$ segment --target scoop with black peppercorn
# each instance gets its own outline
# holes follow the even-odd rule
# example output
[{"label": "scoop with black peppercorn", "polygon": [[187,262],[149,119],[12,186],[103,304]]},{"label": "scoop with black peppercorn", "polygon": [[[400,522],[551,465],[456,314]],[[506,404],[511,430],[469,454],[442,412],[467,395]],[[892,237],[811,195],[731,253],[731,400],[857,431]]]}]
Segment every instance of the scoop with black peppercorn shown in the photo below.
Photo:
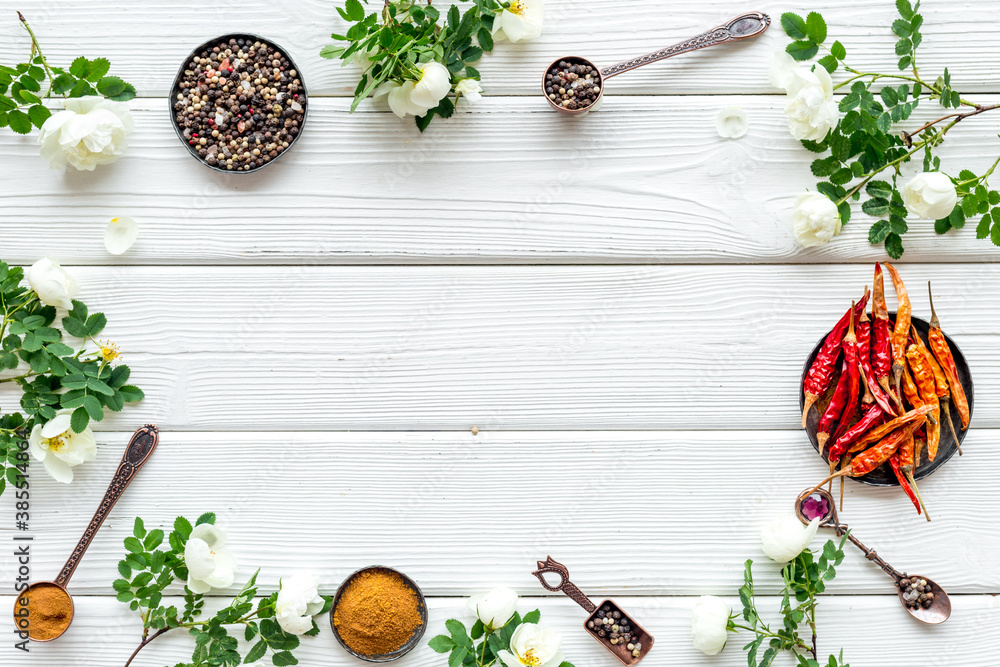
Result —
[{"label": "scoop with black peppercorn", "polygon": [[[538,561],[538,570],[532,572],[547,590],[555,592],[561,591],[576,602],[590,614],[584,625],[588,632],[625,665],[636,665],[649,653],[653,644],[653,637],[649,634],[611,600],[605,600],[597,606],[577,587],[569,579],[568,569],[562,564],[555,561],[549,556],[545,561]],[[545,574],[554,574],[560,577],[558,585],[552,585],[545,578]]]},{"label": "scoop with black peppercorn", "polygon": [[305,123],[307,102],[305,86],[294,63],[284,50],[264,38],[247,34],[234,34],[217,38],[198,47],[182,65],[175,79],[170,98],[173,127],[191,154],[213,169],[243,174],[264,167],[284,154],[297,139]]},{"label": "scoop with black peppercorn", "polygon": [[577,56],[567,56],[557,59],[547,68],[542,80],[542,93],[553,108],[567,115],[582,115],[591,110],[602,98],[607,79],[650,63],[703,48],[757,36],[766,31],[770,24],[770,18],[762,12],[750,12],[737,17],[724,24],[677,44],[637,58],[604,68],[599,68],[590,60]]}]

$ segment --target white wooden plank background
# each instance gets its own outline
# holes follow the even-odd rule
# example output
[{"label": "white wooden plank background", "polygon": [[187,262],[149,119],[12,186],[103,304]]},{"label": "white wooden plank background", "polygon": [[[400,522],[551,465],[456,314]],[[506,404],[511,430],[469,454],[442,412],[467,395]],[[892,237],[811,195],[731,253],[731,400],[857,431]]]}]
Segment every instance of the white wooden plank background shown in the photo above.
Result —
[{"label": "white wooden plank background", "polygon": [[[136,643],[137,627],[110,589],[123,538],[137,513],[151,525],[214,509],[227,526],[244,577],[260,565],[265,589],[300,568],[317,570],[330,594],[347,573],[376,561],[410,572],[431,598],[431,636],[463,608],[458,598],[503,583],[526,595],[545,595],[528,572],[548,552],[569,565],[576,581],[595,597],[614,594],[658,639],[651,665],[746,664],[737,638],[720,658],[706,659],[689,647],[688,616],[696,594],[733,594],[747,556],[761,561],[757,530],[824,469],[796,425],[798,377],[805,354],[867,282],[880,249],[866,245],[867,223],[859,215],[836,242],[813,252],[796,247],[787,220],[795,194],[812,185],[808,155],[789,136],[765,66],[785,40],[776,26],[759,41],[700,52],[616,78],[602,111],[577,123],[555,116],[535,96],[537,77],[553,57],[574,51],[605,64],[676,42],[748,9],[809,11],[776,3],[548,0],[545,35],[531,45],[503,46],[482,64],[488,99],[425,134],[372,104],[347,114],[354,73],[317,57],[340,22],[330,2],[215,2],[211,12],[227,17],[217,30],[201,2],[156,0],[129,6],[76,0],[22,2],[52,61],[102,56],[139,89],[131,148],[125,159],[92,173],[55,173],[37,157],[35,141],[0,133],[0,259],[24,265],[50,253],[71,268],[93,310],[103,310],[148,400],[99,426],[100,455],[69,490],[37,475],[32,509],[37,577],[54,575],[94,510],[132,428],[153,421],[163,428],[161,448],[115,510],[74,577],[78,619],[67,637],[22,656],[0,647],[0,665],[120,665]],[[849,484],[845,520],[896,567],[928,573],[955,593],[955,616],[940,628],[919,627],[899,609],[888,579],[853,552],[821,606],[820,650],[844,648],[851,665],[897,667],[932,653],[934,664],[993,665],[1000,585],[996,532],[983,517],[996,492],[998,433],[997,250],[968,229],[940,238],[925,224],[907,235],[905,272],[918,316],[928,316],[924,282],[933,279],[940,316],[973,365],[978,403],[965,454],[921,485],[936,520],[924,523],[899,493]],[[309,128],[293,152],[273,168],[241,179],[217,175],[191,161],[172,134],[162,98],[184,54],[215,33],[244,29],[262,33],[290,49],[313,94]],[[927,1],[923,73],[949,68],[961,91],[987,103],[998,101],[996,22],[1000,9],[992,3]],[[822,12],[859,67],[892,62],[891,1],[831,0]],[[1000,116],[983,115],[954,131],[941,155],[949,167],[981,169],[995,159]],[[531,599],[565,635],[568,656],[580,667],[607,665],[611,659],[578,630],[583,617],[569,599]],[[140,243],[121,259],[106,255],[100,237],[107,219],[125,213],[140,219]],[[354,665],[326,633],[303,644],[303,665]],[[715,113],[730,104],[747,109],[751,131],[737,142],[715,135]],[[137,665],[174,664],[189,653],[185,636],[160,639]],[[28,42],[12,16],[0,25],[0,63],[21,58]],[[593,493],[614,497],[628,518],[621,522],[587,510]],[[406,667],[442,664],[425,646],[400,663]],[[777,592],[775,568],[759,563],[760,591]],[[3,548],[0,581],[12,581],[14,562]],[[12,521],[0,519],[0,540],[9,545]]]}]

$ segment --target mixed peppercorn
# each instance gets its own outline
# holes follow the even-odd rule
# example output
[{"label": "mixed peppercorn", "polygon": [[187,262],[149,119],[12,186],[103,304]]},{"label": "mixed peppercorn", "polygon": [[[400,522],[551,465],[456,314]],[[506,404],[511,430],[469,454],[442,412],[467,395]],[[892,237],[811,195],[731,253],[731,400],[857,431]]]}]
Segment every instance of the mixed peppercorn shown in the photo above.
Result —
[{"label": "mixed peppercorn", "polygon": [[249,171],[262,167],[287,150],[299,133],[305,120],[306,95],[299,75],[286,55],[272,45],[251,37],[239,38],[235,37],[208,44],[187,62],[174,91],[174,119],[184,139],[198,156],[211,166],[230,171]]},{"label": "mixed peppercorn", "polygon": [[[802,423],[806,426],[810,409],[827,396],[817,426],[817,443],[830,462],[831,478],[861,477],[888,463],[901,487],[920,513],[927,514],[915,482],[914,471],[926,454],[928,462],[937,459],[942,430],[942,421],[946,422],[958,448],[959,438],[950,413],[954,405],[963,431],[969,426],[970,407],[951,351],[932,306],[932,318],[926,343],[912,323],[912,309],[907,290],[896,268],[886,263],[899,302],[894,323],[890,320],[885,298],[882,265],[876,264],[873,293],[867,291],[846,313],[823,342],[805,377]],[[872,301],[871,318],[865,309],[870,296]]]},{"label": "mixed peppercorn", "polygon": [[570,110],[585,109],[593,105],[600,96],[601,88],[601,78],[599,70],[594,66],[580,62],[573,62],[564,60],[554,64],[546,74],[545,81],[545,93],[552,103]]},{"label": "mixed peppercorn", "polygon": [[609,602],[605,602],[586,623],[589,631],[601,640],[619,648],[624,648],[627,653],[634,657],[639,657],[642,653],[642,644],[643,638],[638,628],[633,628],[633,621],[626,615]]},{"label": "mixed peppercorn", "polygon": [[898,584],[901,591],[904,604],[910,609],[929,609],[933,604],[935,597],[932,587],[927,580],[915,576],[913,577],[904,577]]}]

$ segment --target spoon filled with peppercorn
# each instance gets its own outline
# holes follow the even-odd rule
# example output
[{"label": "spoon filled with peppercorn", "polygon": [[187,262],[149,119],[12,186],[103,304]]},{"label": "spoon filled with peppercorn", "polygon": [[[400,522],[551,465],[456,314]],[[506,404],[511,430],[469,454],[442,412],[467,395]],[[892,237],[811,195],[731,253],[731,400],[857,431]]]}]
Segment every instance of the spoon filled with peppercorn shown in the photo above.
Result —
[{"label": "spoon filled with peppercorn", "polygon": [[767,30],[770,24],[769,16],[760,12],[751,12],[739,16],[723,24],[689,39],[655,52],[604,68],[599,68],[590,60],[577,56],[565,56],[554,61],[547,69],[542,81],[543,94],[551,106],[559,112],[569,115],[582,115],[593,109],[603,96],[606,80],[619,74],[677,55],[708,47],[758,36]]},{"label": "spoon filled with peppercorn", "polygon": [[900,602],[911,616],[924,623],[931,624],[939,624],[945,622],[951,616],[951,604],[949,596],[937,583],[926,577],[901,573],[878,556],[874,549],[869,549],[849,531],[847,525],[839,522],[833,497],[826,489],[804,491],[796,500],[796,514],[803,523],[808,524],[813,520],[818,518],[822,527],[834,529],[839,536],[844,536],[866,554],[867,559],[874,562],[896,582]]}]

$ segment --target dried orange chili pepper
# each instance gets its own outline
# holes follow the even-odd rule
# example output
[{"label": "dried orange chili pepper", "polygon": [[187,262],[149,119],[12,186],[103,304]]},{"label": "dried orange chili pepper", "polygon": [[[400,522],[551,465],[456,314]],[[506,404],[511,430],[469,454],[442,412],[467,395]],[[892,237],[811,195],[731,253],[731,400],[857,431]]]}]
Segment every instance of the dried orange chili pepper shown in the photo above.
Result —
[{"label": "dried orange chili pepper", "polygon": [[861,301],[844,315],[824,341],[807,373],[803,384],[804,398],[804,406],[802,416],[802,428],[806,427],[809,410],[827,390],[831,382],[842,347],[844,337],[851,317],[859,317],[867,302],[869,296],[867,289]]},{"label": "dried orange chili pepper", "polygon": [[939,399],[944,421],[948,426],[958,449],[960,455],[962,455],[961,445],[951,416],[950,403],[951,392],[948,380],[942,368],[924,342],[916,328],[911,326],[912,340],[922,355],[933,374],[935,380],[936,394]]},{"label": "dried orange chili pepper", "polygon": [[889,272],[896,291],[898,304],[897,309],[895,326],[892,335],[891,343],[893,379],[897,397],[901,390],[900,386],[901,376],[906,360],[906,350],[912,316],[912,308],[905,285],[896,269],[886,262],[885,267]]},{"label": "dried orange chili pepper", "polygon": [[877,442],[893,431],[903,426],[917,421],[922,424],[926,420],[926,416],[933,410],[932,406],[921,406],[910,411],[872,430],[856,442],[854,446],[858,450],[871,444]]},{"label": "dried orange chili pepper", "polygon": [[920,407],[924,405],[917,388],[910,373],[908,366],[904,366],[902,377],[902,384],[903,394],[908,404],[913,408]]},{"label": "dried orange chili pepper", "polygon": [[929,424],[927,429],[928,441],[928,455],[931,462],[936,458],[941,432],[939,400],[937,396],[934,375],[916,344],[911,344],[906,351],[906,357],[913,374],[913,378],[922,400],[925,405],[934,407],[928,417]]},{"label": "dried orange chili pepper", "polygon": [[872,405],[862,417],[842,435],[836,439],[829,451],[828,460],[833,461],[838,460],[848,452],[848,448],[871,429],[879,425],[884,418],[884,413],[878,405]]},{"label": "dried orange chili pepper", "polygon": [[813,489],[814,491],[833,479],[844,476],[859,477],[869,473],[888,461],[901,445],[905,441],[922,425],[927,415],[922,415],[915,421],[898,428],[884,437],[874,446],[856,455],[846,467],[828,477]]},{"label": "dried orange chili pepper", "polygon": [[[907,448],[908,443],[904,442],[897,451],[890,457],[889,462],[895,476],[901,487],[917,510],[918,514],[922,514],[922,509],[920,500],[906,475],[902,472],[901,459],[901,451]],[[912,442],[909,446],[912,450]],[[913,441],[911,436],[910,441]]]},{"label": "dried orange chili pepper", "polygon": [[[932,292],[930,293],[931,318],[928,340],[933,354],[941,366],[950,383],[951,399],[959,414],[963,430],[967,429],[970,421],[970,410],[967,398],[962,384],[958,375],[957,367],[954,358],[941,327],[934,308]],[[930,292],[930,282],[928,286]]]}]

